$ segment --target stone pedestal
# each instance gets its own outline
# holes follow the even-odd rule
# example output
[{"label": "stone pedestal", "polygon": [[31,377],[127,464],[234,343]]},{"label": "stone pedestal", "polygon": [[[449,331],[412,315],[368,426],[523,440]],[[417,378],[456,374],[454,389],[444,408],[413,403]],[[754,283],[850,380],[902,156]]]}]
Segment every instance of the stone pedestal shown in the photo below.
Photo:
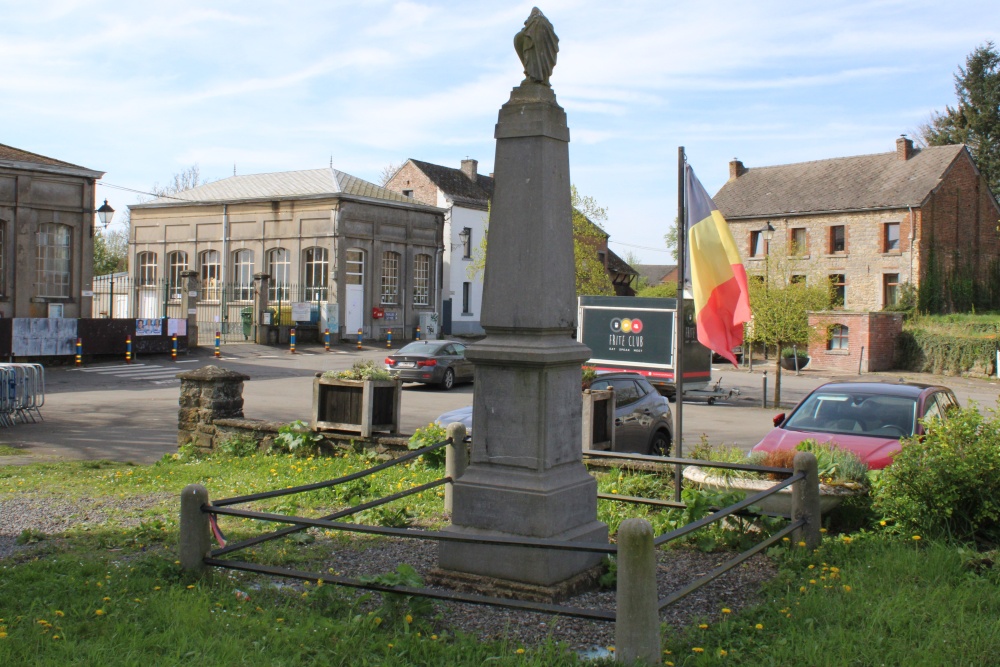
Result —
[{"label": "stone pedestal", "polygon": [[214,448],[216,433],[215,420],[220,419],[242,418],[244,401],[242,394],[244,382],[249,379],[247,375],[210,365],[198,369],[178,374],[181,381],[178,422],[178,447],[190,444],[207,449]]},{"label": "stone pedestal", "polygon": [[[488,244],[481,322],[488,336],[467,348],[466,356],[476,365],[472,454],[469,468],[454,484],[453,532],[478,535],[497,535],[607,543],[607,525],[597,521],[596,483],[582,463],[581,364],[590,358],[590,349],[572,339],[577,318],[566,117],[549,85],[525,79],[501,109],[496,131],[495,187]],[[438,564],[444,569],[548,586],[574,576],[599,563],[601,554],[441,542]]]}]

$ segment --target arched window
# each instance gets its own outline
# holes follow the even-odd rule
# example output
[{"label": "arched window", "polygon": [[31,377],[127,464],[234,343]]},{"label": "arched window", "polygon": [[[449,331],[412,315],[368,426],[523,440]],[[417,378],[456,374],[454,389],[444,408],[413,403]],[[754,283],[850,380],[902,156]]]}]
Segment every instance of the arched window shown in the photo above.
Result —
[{"label": "arched window", "polygon": [[290,254],[288,250],[283,248],[276,248],[269,251],[267,255],[267,272],[270,276],[269,301],[289,301],[290,267]]},{"label": "arched window", "polygon": [[156,253],[148,252],[142,252],[137,254],[137,273],[138,285],[142,287],[156,286],[157,272],[157,258]]},{"label": "arched window", "polygon": [[846,325],[837,324],[830,328],[830,337],[827,346],[827,350],[847,350],[849,339],[849,329]]},{"label": "arched window", "polygon": [[430,255],[424,254],[415,255],[413,277],[413,303],[417,306],[425,306],[430,305],[431,279],[431,259]]},{"label": "arched window", "polygon": [[36,235],[36,256],[35,289],[36,295],[40,297],[70,297],[71,257],[71,244],[72,234],[70,226],[54,223],[39,224],[39,230]]},{"label": "arched window", "polygon": [[213,250],[207,250],[200,253],[199,258],[200,276],[202,287],[202,300],[219,301],[221,294],[221,257],[219,251]]},{"label": "arched window", "polygon": [[233,299],[241,301],[251,301],[253,297],[254,254],[252,250],[246,249],[240,249],[233,252],[233,278],[234,288]]},{"label": "arched window", "polygon": [[182,297],[181,292],[183,287],[180,274],[188,269],[188,264],[187,253],[182,251],[170,252],[167,259],[169,288],[168,293],[170,299],[178,300]]},{"label": "arched window", "polygon": [[382,256],[381,297],[381,304],[386,305],[395,305],[399,304],[399,271],[400,257],[399,253],[389,251],[385,251]]},{"label": "arched window", "polygon": [[324,248],[314,247],[303,250],[304,285],[305,285],[304,297],[306,301],[327,301],[328,287],[328,251]]}]

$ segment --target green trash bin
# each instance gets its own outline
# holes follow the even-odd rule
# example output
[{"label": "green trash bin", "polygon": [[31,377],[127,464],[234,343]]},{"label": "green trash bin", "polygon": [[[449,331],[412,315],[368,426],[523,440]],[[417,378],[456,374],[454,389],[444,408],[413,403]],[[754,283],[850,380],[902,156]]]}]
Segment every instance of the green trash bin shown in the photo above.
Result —
[{"label": "green trash bin", "polygon": [[241,312],[242,327],[245,340],[248,340],[252,334],[253,322],[253,307],[245,307]]}]

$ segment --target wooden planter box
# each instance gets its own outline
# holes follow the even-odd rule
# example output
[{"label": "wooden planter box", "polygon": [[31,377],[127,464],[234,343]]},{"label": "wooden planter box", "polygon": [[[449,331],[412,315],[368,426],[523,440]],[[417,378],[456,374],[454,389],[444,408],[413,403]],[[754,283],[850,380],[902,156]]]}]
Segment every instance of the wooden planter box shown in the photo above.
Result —
[{"label": "wooden planter box", "polygon": [[615,403],[613,390],[594,390],[584,389],[583,394],[582,425],[583,439],[583,450],[593,450],[614,451],[614,425]]},{"label": "wooden planter box", "polygon": [[348,380],[323,377],[318,373],[314,380],[312,429],[346,431],[359,433],[363,437],[370,437],[374,432],[399,433],[402,382],[398,380]]}]

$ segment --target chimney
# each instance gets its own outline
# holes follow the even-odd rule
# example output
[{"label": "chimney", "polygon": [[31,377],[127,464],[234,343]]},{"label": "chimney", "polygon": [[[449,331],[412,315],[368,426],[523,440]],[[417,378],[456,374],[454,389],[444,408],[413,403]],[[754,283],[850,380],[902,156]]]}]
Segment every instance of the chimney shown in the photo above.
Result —
[{"label": "chimney", "polygon": [[742,162],[735,157],[729,164],[729,180],[731,181],[746,173],[748,170],[744,166]]},{"label": "chimney", "polygon": [[907,138],[905,134],[902,134],[896,141],[896,149],[897,159],[905,161],[911,158],[915,154],[913,142],[912,140]]},{"label": "chimney", "polygon": [[473,159],[463,159],[461,162],[461,171],[474,183],[476,183],[478,179],[478,174],[477,170],[478,166],[478,161]]}]

